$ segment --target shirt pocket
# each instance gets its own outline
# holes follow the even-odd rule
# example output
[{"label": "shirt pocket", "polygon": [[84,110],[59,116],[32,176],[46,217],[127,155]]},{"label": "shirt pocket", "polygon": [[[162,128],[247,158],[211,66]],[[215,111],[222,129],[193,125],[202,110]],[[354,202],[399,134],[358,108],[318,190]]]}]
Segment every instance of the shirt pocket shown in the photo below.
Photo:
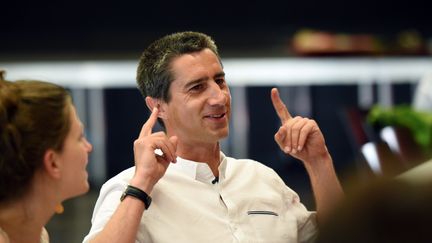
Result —
[{"label": "shirt pocket", "polygon": [[[273,209],[255,209],[253,210],[248,210],[246,213],[247,220],[250,227],[251,233],[248,237],[250,237],[250,242],[296,242],[296,234],[290,233],[288,232],[297,232],[295,225],[297,224],[295,222],[289,223],[281,212]],[[294,235],[294,239],[289,239],[293,237]]]},{"label": "shirt pocket", "polygon": [[246,213],[249,215],[265,215],[280,216],[275,212],[271,211],[259,210],[251,210]]}]

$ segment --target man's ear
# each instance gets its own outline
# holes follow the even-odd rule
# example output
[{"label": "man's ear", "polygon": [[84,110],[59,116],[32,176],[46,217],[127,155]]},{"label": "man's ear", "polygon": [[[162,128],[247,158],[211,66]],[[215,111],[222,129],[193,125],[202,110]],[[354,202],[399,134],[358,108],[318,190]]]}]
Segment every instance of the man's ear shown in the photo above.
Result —
[{"label": "man's ear", "polygon": [[165,107],[164,105],[165,103],[159,99],[153,98],[149,96],[148,95],[145,99],[146,104],[150,111],[150,112],[152,111],[154,107],[158,108],[159,112],[158,113],[158,117],[161,118],[166,118]]},{"label": "man's ear", "polygon": [[47,173],[48,174],[54,178],[59,179],[61,176],[61,165],[58,160],[58,155],[54,150],[50,149],[48,149],[45,153],[43,160],[43,164],[44,168]]}]

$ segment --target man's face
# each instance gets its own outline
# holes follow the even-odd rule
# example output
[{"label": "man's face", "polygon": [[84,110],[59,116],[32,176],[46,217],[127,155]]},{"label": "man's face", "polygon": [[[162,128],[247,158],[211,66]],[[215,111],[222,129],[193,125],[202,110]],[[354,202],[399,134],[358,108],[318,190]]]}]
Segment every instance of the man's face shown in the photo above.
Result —
[{"label": "man's face", "polygon": [[171,66],[174,79],[170,86],[169,91],[171,99],[168,103],[163,103],[162,106],[164,113],[162,116],[169,135],[177,135],[180,141],[191,145],[196,144],[208,143],[212,144],[227,136],[229,132],[229,125],[231,98],[222,67],[216,55],[210,49],[205,49],[201,51],[182,55],[174,59]]}]

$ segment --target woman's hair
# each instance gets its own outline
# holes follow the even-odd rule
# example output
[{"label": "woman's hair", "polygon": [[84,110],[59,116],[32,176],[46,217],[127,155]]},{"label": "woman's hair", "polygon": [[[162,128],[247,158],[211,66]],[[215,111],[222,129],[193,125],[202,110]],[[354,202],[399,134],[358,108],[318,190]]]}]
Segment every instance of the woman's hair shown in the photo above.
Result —
[{"label": "woman's hair", "polygon": [[65,139],[70,128],[70,109],[71,99],[69,94],[64,88],[54,84],[41,81],[31,80],[21,80],[13,82],[4,80],[4,72],[0,70],[0,203],[21,197],[28,189],[36,170],[41,168],[44,155],[48,149],[52,149],[56,151],[61,151]]}]

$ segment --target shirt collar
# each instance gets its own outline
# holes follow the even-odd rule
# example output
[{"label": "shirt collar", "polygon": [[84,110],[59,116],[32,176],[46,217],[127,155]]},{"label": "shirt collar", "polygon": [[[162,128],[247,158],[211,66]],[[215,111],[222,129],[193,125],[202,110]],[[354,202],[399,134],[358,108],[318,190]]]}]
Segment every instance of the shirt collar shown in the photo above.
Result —
[{"label": "shirt collar", "polygon": [[[169,165],[169,169],[175,170],[187,176],[199,181],[206,183],[211,184],[215,178],[212,172],[207,163],[194,161],[181,158],[182,157],[177,157],[177,163]],[[219,182],[225,178],[225,174],[227,161],[226,156],[220,151],[220,163],[218,168],[219,172]]]}]

